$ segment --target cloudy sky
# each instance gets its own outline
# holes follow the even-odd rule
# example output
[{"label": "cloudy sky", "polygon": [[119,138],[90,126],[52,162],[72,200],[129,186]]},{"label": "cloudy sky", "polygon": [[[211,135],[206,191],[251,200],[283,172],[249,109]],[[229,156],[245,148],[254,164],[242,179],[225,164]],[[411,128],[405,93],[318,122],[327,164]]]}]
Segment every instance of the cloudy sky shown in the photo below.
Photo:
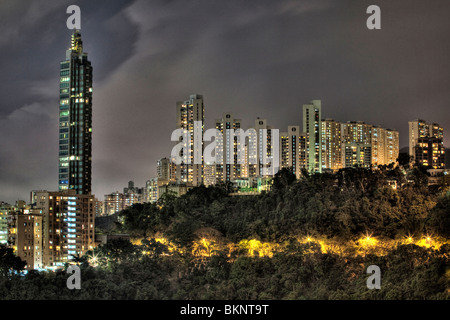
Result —
[{"label": "cloudy sky", "polygon": [[[322,99],[322,116],[340,121],[357,120],[399,130],[401,147],[408,146],[407,125],[409,120],[420,118],[444,125],[446,146],[449,147],[450,63],[450,7],[447,0],[372,1],[320,0],[134,0],[59,1],[0,0],[0,200],[13,203],[18,199],[28,200],[30,191],[36,189],[57,190],[58,150],[59,61],[64,60],[71,33],[66,26],[66,8],[74,3],[81,8],[81,28],[85,50],[94,67],[93,144],[93,191],[100,200],[107,193],[122,189],[132,179],[138,187],[155,175],[155,163],[160,158],[171,154],[170,134],[175,127],[175,102],[185,100],[193,93],[204,94],[207,128],[224,112],[230,112],[242,119],[245,127],[250,126],[256,117],[264,118],[277,129],[285,130],[288,125],[302,125],[302,104],[314,99]],[[381,7],[381,30],[368,30],[366,9],[371,3]]]}]

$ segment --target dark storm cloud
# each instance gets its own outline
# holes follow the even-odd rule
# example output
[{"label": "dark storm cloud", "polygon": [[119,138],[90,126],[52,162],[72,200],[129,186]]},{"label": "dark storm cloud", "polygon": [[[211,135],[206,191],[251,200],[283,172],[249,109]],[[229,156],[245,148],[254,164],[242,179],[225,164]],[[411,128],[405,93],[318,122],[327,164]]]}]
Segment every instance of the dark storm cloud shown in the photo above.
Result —
[{"label": "dark storm cloud", "polygon": [[[447,109],[450,102],[449,83],[449,58],[450,9],[445,1],[375,1],[382,9],[382,30],[371,31],[366,28],[366,9],[372,1],[278,1],[266,0],[250,1],[163,0],[155,1],[79,1],[82,12],[82,32],[85,48],[94,66],[94,111],[93,190],[101,200],[106,193],[122,189],[130,179],[142,186],[155,173],[155,161],[171,153],[170,135],[175,126],[175,102],[187,99],[190,93],[204,94],[208,129],[225,112],[232,112],[249,127],[257,116],[268,119],[270,124],[283,130],[289,125],[302,125],[301,105],[312,99],[322,99],[323,117],[341,121],[359,120],[400,130],[401,146],[407,146],[407,122],[420,117],[450,128]],[[13,5],[1,8],[0,15],[5,34],[0,41],[0,61],[3,98],[0,102],[1,198],[8,200],[11,195],[26,194],[32,188],[56,189],[57,161],[57,111],[58,62],[64,57],[70,34],[65,27],[65,9],[70,2],[49,1],[45,7],[31,6],[31,2],[15,1]],[[33,157],[32,165],[22,159]],[[21,19],[26,14],[30,19]]]},{"label": "dark storm cloud", "polygon": [[[65,60],[65,51],[70,44],[70,32],[66,27],[66,8],[74,2],[64,1],[5,1],[0,4],[0,26],[2,33],[0,40],[0,91],[1,95],[0,108],[0,200],[12,202],[18,199],[27,199],[29,191],[33,189],[42,189],[57,190],[58,114],[59,61]],[[122,12],[131,1],[125,1],[105,2],[101,5],[96,1],[77,1],[82,11],[82,30],[86,29],[86,36],[90,41],[84,45],[87,51],[94,48],[97,41],[102,49],[89,56],[95,66],[95,78],[98,84],[117,68],[132,54],[135,30],[134,26],[124,20]],[[114,50],[119,42],[122,50]]]},{"label": "dark storm cloud", "polygon": [[[0,40],[0,78],[2,85],[1,91],[3,98],[0,104],[0,117],[3,117],[26,104],[30,103],[30,98],[43,94],[48,96],[52,95],[57,101],[58,97],[49,85],[58,85],[59,60],[65,60],[65,51],[70,44],[70,32],[66,27],[66,21],[69,16],[66,12],[66,8],[74,2],[68,1],[33,1],[7,1],[0,5],[0,25],[2,32]],[[103,79],[131,54],[135,31],[131,25],[126,23],[121,12],[131,1],[119,1],[109,2],[107,7],[104,0],[100,6],[99,2],[85,1],[78,1],[77,5],[81,6],[82,16],[82,28],[86,30],[86,36],[90,41],[84,46],[87,51],[95,46],[97,54],[91,55],[91,60],[95,60],[96,74],[96,80]],[[121,43],[121,50],[116,50],[117,43]]]}]

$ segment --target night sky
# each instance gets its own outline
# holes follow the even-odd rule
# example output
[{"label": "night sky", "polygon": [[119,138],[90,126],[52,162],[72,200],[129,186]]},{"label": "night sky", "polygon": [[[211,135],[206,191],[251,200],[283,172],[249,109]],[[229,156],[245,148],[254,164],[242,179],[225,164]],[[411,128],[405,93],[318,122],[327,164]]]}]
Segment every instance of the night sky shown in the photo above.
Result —
[{"label": "night sky", "polygon": [[[58,167],[59,65],[69,46],[71,33],[66,26],[66,8],[74,3],[81,8],[81,31],[85,49],[94,68],[93,127],[93,193],[102,201],[104,194],[123,189],[131,179],[138,186],[144,186],[146,180],[156,175],[156,160],[170,154],[173,145],[169,136],[175,128],[175,107],[177,101],[186,100],[190,94],[198,93],[205,97],[206,129],[214,127],[214,119],[220,118],[223,112],[231,112],[243,121],[244,129],[253,124],[256,117],[267,119],[269,124],[283,131],[290,125],[302,125],[302,105],[313,99],[322,99],[322,117],[343,121],[358,120],[400,131],[400,147],[408,146],[408,121],[420,118],[430,122],[437,122],[444,127],[446,147],[450,145],[450,122],[448,109],[450,105],[450,7],[448,0],[386,1],[253,0],[93,1],[49,1],[1,0],[0,5],[0,199],[13,204],[18,199],[29,200],[29,191],[37,189],[57,191]],[[381,7],[381,30],[368,30],[366,9],[371,3]]]}]

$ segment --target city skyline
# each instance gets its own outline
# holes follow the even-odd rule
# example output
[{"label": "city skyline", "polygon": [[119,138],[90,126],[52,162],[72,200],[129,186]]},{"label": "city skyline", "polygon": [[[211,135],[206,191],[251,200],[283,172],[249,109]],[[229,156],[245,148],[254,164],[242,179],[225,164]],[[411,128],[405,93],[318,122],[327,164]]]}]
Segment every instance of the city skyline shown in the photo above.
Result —
[{"label": "city skyline", "polygon": [[[440,18],[430,26],[425,19],[408,23],[408,32],[395,29],[405,27],[395,18],[408,20],[424,4],[412,3],[407,8],[379,1],[383,15],[383,30],[369,31],[365,26],[365,4],[341,6],[325,1],[296,5],[291,1],[283,1],[279,4],[265,3],[259,6],[242,4],[241,12],[231,5],[220,4],[184,6],[175,1],[165,8],[160,1],[150,5],[139,1],[111,1],[103,12],[96,6],[80,0],[84,45],[97,71],[94,77],[93,138],[93,194],[100,198],[133,180],[138,186],[156,175],[156,161],[171,154],[170,132],[174,130],[175,102],[194,93],[203,94],[207,108],[205,114],[206,128],[214,128],[213,121],[227,111],[242,119],[244,129],[249,127],[257,115],[281,131],[291,125],[302,126],[302,105],[314,99],[322,100],[322,118],[331,118],[337,121],[360,121],[398,130],[400,134],[400,148],[408,147],[408,121],[420,118],[438,123],[445,128],[450,127],[445,111],[450,100],[443,92],[449,80],[444,67],[449,62],[442,59],[421,61],[423,56],[440,57],[449,48],[433,41],[447,36],[450,28],[441,28],[441,34],[434,33],[436,26],[446,23],[444,9],[437,13]],[[1,41],[0,46],[9,49],[2,53],[7,62],[1,62],[2,69],[14,76],[4,85],[0,113],[2,155],[0,159],[2,192],[0,200],[10,202],[20,199],[27,200],[29,192],[37,189],[56,190],[58,166],[55,160],[57,154],[58,62],[62,59],[70,32],[65,27],[67,2],[38,6],[19,1],[1,11],[6,15],[6,38],[13,42]],[[14,50],[28,48],[16,38],[31,36],[37,24],[42,24],[43,31],[30,40],[30,47],[38,40],[48,44],[46,50],[39,49],[30,56],[23,54],[13,58],[17,66],[7,65]],[[389,58],[385,47],[377,48],[375,44],[391,44],[395,37],[401,35],[426,41],[413,47],[419,50],[409,57],[416,65],[401,61],[405,48],[413,45],[405,39],[391,48],[393,57]],[[200,8],[210,14],[193,24],[192,30],[186,31],[176,21],[184,12],[192,12]],[[346,49],[341,49],[326,32],[339,25],[337,34]],[[300,32],[301,26],[308,22],[321,27],[310,35]],[[27,23],[19,27],[13,17],[21,14],[25,15]],[[31,91],[20,96],[9,94],[21,90],[25,82]],[[438,46],[432,55],[420,50],[433,43]],[[219,7],[234,18],[229,23],[221,13],[214,11]],[[421,24],[430,28],[419,34],[409,34],[413,28],[420,29]],[[335,13],[343,14],[351,20],[337,21]],[[346,50],[353,48],[365,54],[355,56]],[[426,75],[438,84],[431,89]],[[210,46],[202,47],[200,39],[209,40]],[[343,30],[350,32],[351,41],[344,38]],[[55,19],[46,25],[47,15],[54,15]],[[433,104],[433,98],[438,100],[434,105],[423,107],[424,101]],[[185,54],[178,53],[177,48],[189,48]],[[212,27],[207,33],[202,27],[205,23]],[[427,10],[437,10],[439,6],[425,6]],[[425,69],[441,71],[434,76]],[[335,50],[325,54],[321,47]],[[404,80],[392,88],[394,80]],[[396,70],[387,70],[398,62]],[[46,52],[49,58],[38,59]],[[384,58],[377,60],[374,51]],[[435,38],[425,40],[432,33]],[[264,54],[258,49],[268,49]],[[192,45],[188,39],[196,39]],[[345,65],[333,65],[338,61]]]}]

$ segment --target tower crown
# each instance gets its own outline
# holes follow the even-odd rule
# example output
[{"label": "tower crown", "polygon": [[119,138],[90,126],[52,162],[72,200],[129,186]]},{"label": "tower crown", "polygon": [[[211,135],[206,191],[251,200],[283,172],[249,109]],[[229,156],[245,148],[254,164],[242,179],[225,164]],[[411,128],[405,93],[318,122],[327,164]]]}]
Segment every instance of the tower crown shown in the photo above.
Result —
[{"label": "tower crown", "polygon": [[83,44],[82,42],[80,30],[78,30],[74,29],[74,33],[72,34],[71,41],[71,46],[70,50],[79,54],[81,54],[83,51]]}]

